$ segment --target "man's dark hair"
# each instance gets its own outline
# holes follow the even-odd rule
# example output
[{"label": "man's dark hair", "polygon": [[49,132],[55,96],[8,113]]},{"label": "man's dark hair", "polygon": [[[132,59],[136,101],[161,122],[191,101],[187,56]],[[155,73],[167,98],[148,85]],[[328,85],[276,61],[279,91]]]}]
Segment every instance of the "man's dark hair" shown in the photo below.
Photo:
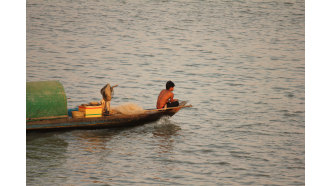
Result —
[{"label": "man's dark hair", "polygon": [[172,81],[168,81],[166,84],[166,89],[169,90],[170,88],[175,86],[175,85]]}]

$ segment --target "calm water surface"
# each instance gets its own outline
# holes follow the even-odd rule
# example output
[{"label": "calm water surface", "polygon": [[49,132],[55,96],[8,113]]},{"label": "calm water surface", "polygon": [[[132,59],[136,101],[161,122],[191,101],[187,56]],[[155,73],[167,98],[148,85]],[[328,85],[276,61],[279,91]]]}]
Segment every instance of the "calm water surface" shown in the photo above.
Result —
[{"label": "calm water surface", "polygon": [[305,17],[303,0],[254,0],[250,1],[222,0],[217,1],[199,0],[109,0],[87,1],[27,0],[27,81],[58,80],[63,84],[67,95],[69,108],[92,101],[100,101],[101,97],[99,91],[106,83],[119,84],[111,104],[135,103],[144,108],[154,108],[159,91],[165,87],[166,81],[171,80],[175,82],[175,98],[188,101],[195,107],[182,110],[171,118],[163,118],[156,122],[141,126],[121,129],[81,130],[27,134],[26,164],[27,185],[143,185],[147,184],[170,185],[304,185],[305,173],[305,137],[305,104],[304,25]]}]

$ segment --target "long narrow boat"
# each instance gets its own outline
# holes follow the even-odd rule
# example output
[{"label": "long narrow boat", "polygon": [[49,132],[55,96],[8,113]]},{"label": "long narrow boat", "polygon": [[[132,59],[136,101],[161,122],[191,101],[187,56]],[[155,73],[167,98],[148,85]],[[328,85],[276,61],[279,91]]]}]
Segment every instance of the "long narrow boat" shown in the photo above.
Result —
[{"label": "long narrow boat", "polygon": [[37,130],[63,129],[84,128],[102,128],[127,126],[131,126],[143,124],[159,120],[162,116],[172,116],[178,112],[182,108],[189,107],[191,106],[182,106],[165,109],[146,110],[144,113],[138,114],[128,115],[120,114],[116,114],[109,116],[98,117],[92,118],[74,118],[70,117],[54,119],[37,120],[33,121],[27,121],[26,128],[28,131]]},{"label": "long narrow boat", "polygon": [[132,114],[128,115],[122,114],[115,114],[107,116],[88,118],[74,118],[67,115],[68,112],[66,106],[66,97],[63,86],[58,82],[50,81],[52,82],[35,82],[27,84],[27,113],[26,130],[29,131],[48,130],[86,128],[105,128],[112,127],[131,126],[143,124],[159,120],[162,116],[172,116],[178,112],[181,108],[191,107],[191,105],[187,105],[184,103],[179,106],[165,109],[149,109],[137,114]]}]

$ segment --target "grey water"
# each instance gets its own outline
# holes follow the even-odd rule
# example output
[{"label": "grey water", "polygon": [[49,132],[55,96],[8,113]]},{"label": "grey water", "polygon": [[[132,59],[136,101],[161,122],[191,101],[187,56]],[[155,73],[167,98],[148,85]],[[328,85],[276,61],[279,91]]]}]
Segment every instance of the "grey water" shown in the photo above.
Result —
[{"label": "grey water", "polygon": [[158,93],[165,88],[166,81],[171,80],[175,83],[175,98],[188,101],[193,107],[182,110],[172,117],[136,127],[113,129],[58,131],[43,133],[27,133],[26,150],[26,177],[27,185],[233,185],[305,185],[305,39],[305,4],[303,0],[112,0],[86,1],[82,0],[26,0],[26,47],[27,51],[26,74],[27,81],[57,80],[63,84],[68,98],[68,107],[73,108],[80,104],[101,100],[100,89],[107,83],[117,85],[111,104],[135,103],[146,109],[155,108]]}]

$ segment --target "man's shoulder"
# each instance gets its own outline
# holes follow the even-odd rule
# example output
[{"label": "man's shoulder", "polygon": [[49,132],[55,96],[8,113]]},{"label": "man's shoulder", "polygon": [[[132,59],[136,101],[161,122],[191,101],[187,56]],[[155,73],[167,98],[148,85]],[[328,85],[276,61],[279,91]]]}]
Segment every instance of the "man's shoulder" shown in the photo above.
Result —
[{"label": "man's shoulder", "polygon": [[163,89],[160,93],[160,94],[167,95],[174,95],[173,92],[170,91],[166,89]]},{"label": "man's shoulder", "polygon": [[166,90],[166,94],[169,95],[174,95],[174,93],[172,91]]}]

